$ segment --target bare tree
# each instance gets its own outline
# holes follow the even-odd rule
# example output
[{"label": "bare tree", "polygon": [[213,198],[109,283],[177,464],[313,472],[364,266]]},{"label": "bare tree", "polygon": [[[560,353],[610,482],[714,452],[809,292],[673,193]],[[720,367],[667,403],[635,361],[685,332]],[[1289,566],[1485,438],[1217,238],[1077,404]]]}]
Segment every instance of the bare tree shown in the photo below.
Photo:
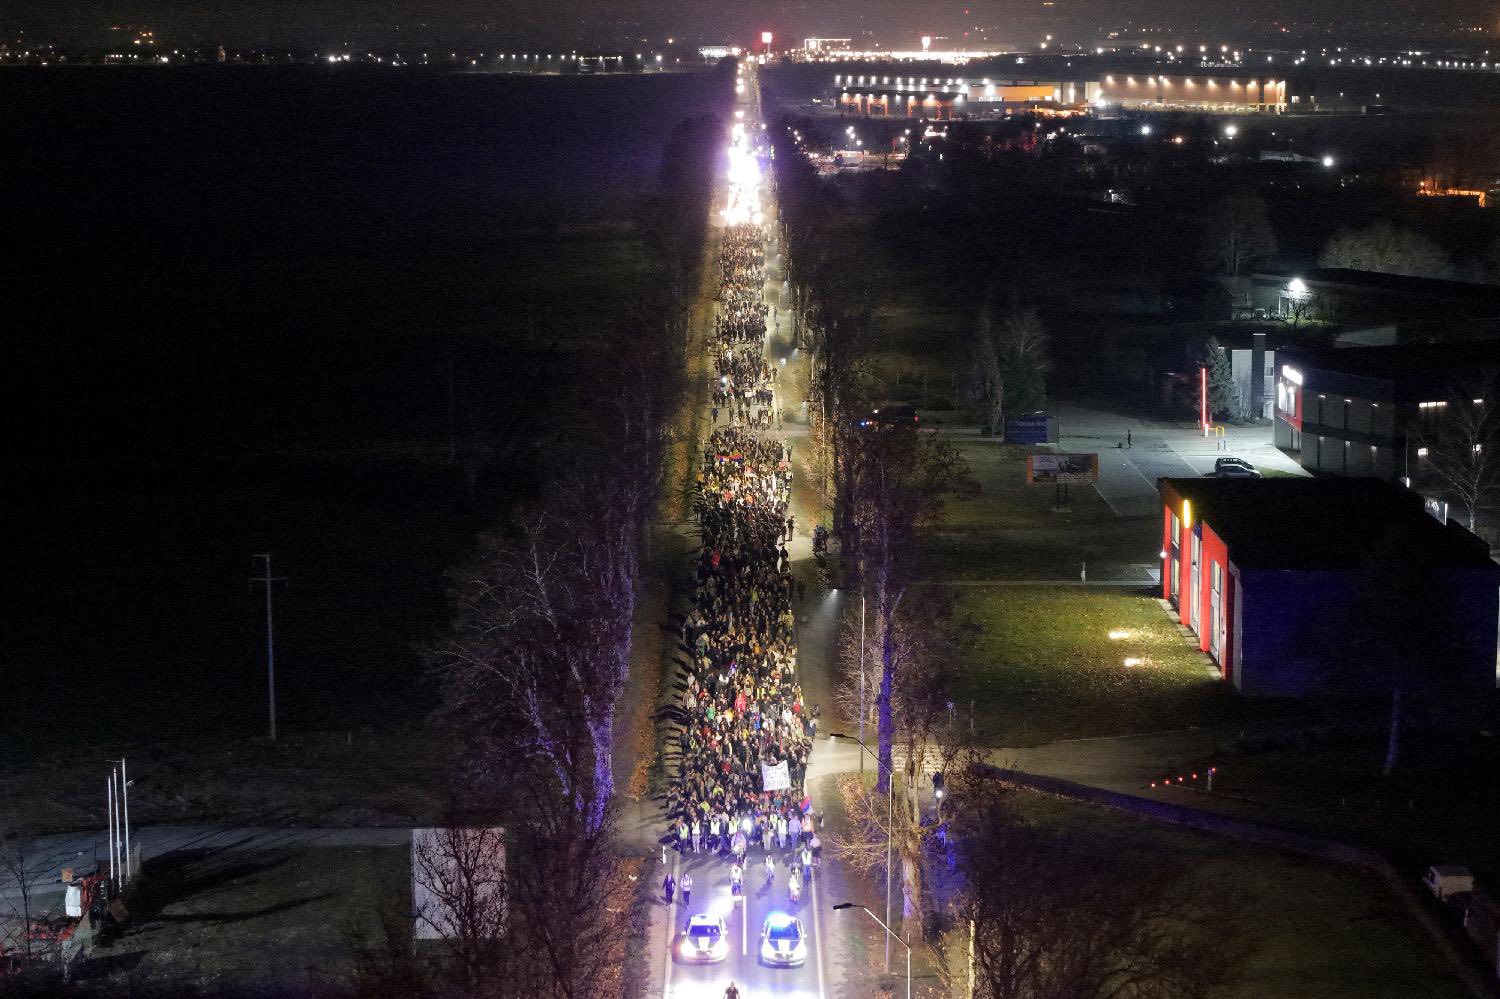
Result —
[{"label": "bare tree", "polygon": [[1221,994],[1234,982],[1247,953],[1244,928],[1218,892],[1193,882],[1182,870],[1157,855],[1088,831],[1087,827],[1044,828],[1027,820],[1002,785],[977,775],[964,781],[955,808],[954,831],[964,888],[960,916],[972,923],[976,994],[987,999],[1204,999]]},{"label": "bare tree", "polygon": [[1467,513],[1467,525],[1472,532],[1476,529],[1477,509],[1493,492],[1500,478],[1500,395],[1500,374],[1492,370],[1466,381],[1452,390],[1440,405],[1422,413],[1424,421],[1417,440],[1427,449],[1426,465],[1457,498]]},{"label": "bare tree", "polygon": [[[921,937],[925,865],[923,850],[926,833],[921,804],[921,775],[927,773],[935,703],[946,704],[940,666],[949,658],[932,652],[946,632],[936,626],[933,602],[908,596],[919,569],[920,533],[938,514],[946,497],[973,488],[966,466],[950,443],[908,427],[885,427],[877,424],[848,434],[844,462],[849,472],[840,492],[849,510],[845,560],[864,594],[872,623],[867,629],[866,698],[875,712],[878,771],[874,796],[862,796],[851,804],[855,833],[842,843],[844,853],[855,866],[884,862],[888,840],[900,857],[904,920],[908,933]],[[851,700],[860,681],[859,639],[853,638],[846,645],[847,678],[841,694]],[[899,737],[906,744],[909,772],[904,786],[892,786],[894,748]],[[889,824],[877,802],[899,792],[901,803]]]},{"label": "bare tree", "polygon": [[[917,570],[919,531],[937,516],[947,496],[973,488],[964,461],[952,445],[941,438],[906,428],[885,428],[877,425],[850,435],[846,460],[850,469],[848,496],[851,528],[845,554],[850,559],[874,612],[875,632],[879,637],[881,672],[876,695],[878,730],[878,755],[888,771],[895,732],[895,693],[900,667],[898,651],[898,613]],[[879,780],[879,790],[886,790],[885,770]]]},{"label": "bare tree", "polygon": [[1208,217],[1204,226],[1204,257],[1211,270],[1226,275],[1232,280],[1238,280],[1258,264],[1274,256],[1277,251],[1277,242],[1267,216],[1266,203],[1254,190],[1239,187],[1222,200]]},{"label": "bare tree", "polygon": [[1387,221],[1380,221],[1362,229],[1341,231],[1328,242],[1319,258],[1320,266],[1332,268],[1344,268],[1418,277],[1445,278],[1451,276],[1451,264],[1442,250],[1435,242],[1416,232],[1398,227]]},{"label": "bare tree", "polygon": [[35,872],[27,838],[0,826],[0,905],[10,913],[13,930],[8,940],[0,936],[0,954],[17,949],[29,958],[33,952],[31,936],[32,916],[32,889]]},{"label": "bare tree", "polygon": [[1035,307],[1027,307],[1012,311],[1001,325],[998,338],[1004,398],[1011,413],[1024,413],[1040,409],[1046,401],[1046,375],[1050,368],[1048,353],[1049,338]]},{"label": "bare tree", "polygon": [[535,957],[534,982],[525,994],[569,999],[583,999],[620,994],[633,886],[621,869],[611,812],[597,827],[561,796],[546,779],[533,780],[519,774],[510,806],[524,821],[508,825],[508,886],[515,911],[523,917],[516,921],[515,941]]},{"label": "bare tree", "polygon": [[504,832],[494,827],[467,828],[450,826],[414,833],[412,852],[414,886],[417,898],[413,914],[416,922],[447,944],[450,966],[457,980],[467,988],[479,987],[498,978],[501,962],[509,950],[511,908],[507,901]]},{"label": "bare tree", "polygon": [[[850,831],[832,840],[841,860],[858,870],[884,875],[889,838],[894,855],[892,877],[899,878],[903,935],[914,940],[924,938],[927,923],[929,870],[932,859],[930,839],[939,824],[932,805],[933,775],[949,769],[959,748],[951,723],[951,664],[957,660],[949,643],[956,629],[950,627],[951,607],[941,592],[925,589],[906,600],[897,616],[894,659],[897,678],[893,696],[896,743],[904,748],[904,765],[897,769],[894,803],[888,803],[885,794],[860,788],[849,796]],[[851,717],[858,711],[859,637],[857,626],[848,628],[842,647],[845,678],[836,693]],[[878,656],[865,655],[864,663],[878,662]],[[884,641],[875,641],[873,652],[878,652]]]}]

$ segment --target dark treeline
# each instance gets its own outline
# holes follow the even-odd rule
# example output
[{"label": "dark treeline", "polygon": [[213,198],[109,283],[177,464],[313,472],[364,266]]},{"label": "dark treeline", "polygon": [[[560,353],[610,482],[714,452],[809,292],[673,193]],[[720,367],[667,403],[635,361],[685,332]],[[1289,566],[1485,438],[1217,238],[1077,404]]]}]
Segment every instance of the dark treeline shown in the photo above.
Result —
[{"label": "dark treeline", "polygon": [[[683,393],[690,296],[696,288],[715,160],[725,141],[721,122],[706,117],[680,123],[670,138],[646,233],[656,263],[635,314],[622,316],[593,369],[594,402],[569,421],[568,430],[545,460],[547,471],[536,501],[509,512],[472,561],[452,573],[455,613],[451,630],[427,655],[444,695],[436,723],[454,748],[453,822],[503,821],[507,872],[504,911],[478,960],[438,962],[425,985],[439,995],[456,983],[468,994],[586,997],[614,994],[621,988],[630,893],[618,866],[611,814],[614,719],[628,675],[634,609],[646,533],[659,496],[669,424]],[[372,974],[369,992],[384,995],[386,981]],[[396,976],[397,992],[413,994],[410,980]]]},{"label": "dark treeline", "polygon": [[[833,535],[838,540],[837,585],[856,589],[868,611],[867,648],[860,649],[860,625],[851,621],[842,649],[839,701],[852,718],[867,710],[875,727],[875,752],[881,764],[873,793],[860,792],[850,803],[853,831],[835,841],[842,858],[856,868],[884,875],[887,841],[893,844],[901,889],[902,927],[909,940],[924,936],[933,827],[922,810],[925,776],[954,749],[942,743],[952,656],[947,644],[948,603],[939,590],[912,587],[919,573],[923,537],[950,496],[973,489],[967,466],[949,441],[907,425],[889,426],[871,416],[884,400],[869,359],[881,349],[877,279],[866,269],[850,263],[861,255],[849,251],[851,230],[839,190],[818,178],[782,120],[773,135],[778,197],[786,245],[785,266],[792,292],[794,337],[809,351],[811,367],[810,420],[811,465],[833,512]],[[896,744],[906,746],[908,763],[904,781],[890,770]],[[888,786],[901,805],[887,809]]]},{"label": "dark treeline", "polygon": [[[526,443],[534,450],[521,488],[475,496],[487,529],[478,543],[449,574],[452,624],[423,650],[429,677],[441,700],[430,726],[449,767],[433,777],[450,805],[444,819],[455,825],[503,826],[505,858],[504,903],[459,914],[467,930],[486,925],[488,933],[460,932],[445,945],[412,956],[410,918],[389,919],[387,946],[360,945],[360,970],[350,989],[368,996],[512,996],[601,997],[623,991],[633,890],[620,867],[611,814],[613,722],[628,672],[632,624],[646,534],[662,487],[663,455],[683,388],[692,295],[696,292],[715,163],[725,144],[722,115],[691,114],[665,135],[661,169],[635,192],[628,207],[645,261],[626,292],[600,304],[609,317],[581,343],[543,349],[522,368],[536,372],[539,388],[571,384],[560,400],[537,397],[550,418]],[[731,73],[715,73],[713,106],[727,105]]]}]

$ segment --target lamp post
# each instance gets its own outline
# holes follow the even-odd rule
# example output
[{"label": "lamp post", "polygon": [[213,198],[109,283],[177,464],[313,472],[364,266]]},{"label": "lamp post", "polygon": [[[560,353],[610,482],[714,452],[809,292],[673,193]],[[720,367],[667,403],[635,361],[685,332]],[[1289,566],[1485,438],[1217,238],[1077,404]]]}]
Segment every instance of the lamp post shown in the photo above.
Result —
[{"label": "lamp post", "polygon": [[848,902],[843,902],[834,905],[833,910],[842,910],[852,908],[857,908],[866,912],[886,932],[887,948],[890,939],[894,938],[906,948],[907,955],[906,964],[906,998],[911,999],[911,949],[908,942],[895,934],[891,928],[864,905]]},{"label": "lamp post", "polygon": [[[879,767],[884,768],[888,777],[888,806],[886,882],[886,922],[890,922],[892,899],[893,795],[895,776],[892,769],[860,739],[854,739],[865,753],[869,753]],[[890,971],[890,947],[888,938],[886,942],[884,968],[887,975]],[[829,733],[830,740],[853,737],[840,733]]]}]

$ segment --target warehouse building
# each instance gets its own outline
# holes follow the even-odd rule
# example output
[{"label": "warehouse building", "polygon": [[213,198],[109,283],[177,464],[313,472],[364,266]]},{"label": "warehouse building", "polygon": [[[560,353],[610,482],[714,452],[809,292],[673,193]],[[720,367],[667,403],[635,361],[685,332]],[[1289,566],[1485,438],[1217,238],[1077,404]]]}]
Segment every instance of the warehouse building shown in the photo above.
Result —
[{"label": "warehouse building", "polygon": [[958,114],[977,114],[1017,107],[1051,105],[1080,111],[1087,105],[1099,110],[1114,108],[1141,111],[1191,111],[1228,114],[1279,113],[1287,110],[1287,80],[1255,76],[1150,74],[1107,74],[1097,79],[1060,80],[941,77],[840,73],[833,78],[839,109],[852,113],[914,117],[948,117]]},{"label": "warehouse building", "polygon": [[1116,106],[1131,110],[1177,110],[1213,113],[1280,113],[1287,110],[1287,79],[1214,75],[1143,74],[1106,74],[1097,81],[1086,84],[1085,99],[1096,107]]},{"label": "warehouse building", "polygon": [[[1431,628],[1435,679],[1471,690],[1492,689],[1497,685],[1497,631],[1500,627],[1500,567],[1491,560],[1487,545],[1455,523],[1441,523],[1426,514],[1421,497],[1397,484],[1370,479],[1224,479],[1159,479],[1162,504],[1162,594],[1235,690],[1253,696],[1301,696],[1320,692],[1380,696],[1390,688],[1374,666],[1372,648],[1410,648],[1416,632]],[[1401,593],[1401,614],[1371,614],[1381,592]],[[1396,565],[1384,564],[1382,552],[1420,552]]]}]

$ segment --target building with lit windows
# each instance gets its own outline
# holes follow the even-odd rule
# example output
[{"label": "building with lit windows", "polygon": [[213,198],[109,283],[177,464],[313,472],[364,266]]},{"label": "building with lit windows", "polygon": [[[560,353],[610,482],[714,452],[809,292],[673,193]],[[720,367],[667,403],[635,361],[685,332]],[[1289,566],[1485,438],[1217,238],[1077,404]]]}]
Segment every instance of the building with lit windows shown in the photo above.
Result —
[{"label": "building with lit windows", "polygon": [[1013,107],[1036,106],[1079,107],[1087,85],[1080,82],[1015,79],[897,76],[852,73],[835,75],[834,82],[837,104],[841,112],[862,115],[945,119]]},{"label": "building with lit windows", "polygon": [[1107,74],[1098,80],[1087,84],[1085,94],[1086,101],[1096,107],[1115,106],[1132,110],[1177,110],[1228,113],[1278,113],[1286,111],[1288,106],[1288,81],[1284,78],[1257,76],[1153,74]]},{"label": "building with lit windows", "polygon": [[[1424,554],[1421,567],[1401,566],[1402,579],[1421,578],[1410,594],[1415,612],[1451,638],[1442,652],[1450,681],[1475,691],[1497,686],[1497,629],[1500,625],[1500,568],[1490,558],[1488,545],[1454,522],[1442,523],[1427,514],[1421,497],[1397,484],[1371,479],[1262,478],[1163,478],[1157,483],[1162,502],[1162,595],[1218,667],[1224,682],[1251,696],[1300,696],[1317,693],[1382,694],[1388,691],[1359,689],[1361,648],[1381,641],[1380,629],[1403,627],[1400,621],[1372,619],[1361,611],[1361,599],[1383,568],[1372,562],[1393,538]],[[1359,643],[1339,638],[1353,628],[1360,628]]]},{"label": "building with lit windows", "polygon": [[1500,341],[1315,349],[1282,346],[1276,353],[1273,441],[1309,471],[1322,474],[1372,476],[1384,479],[1402,479],[1419,488],[1427,484],[1422,437],[1426,424],[1450,404],[1475,404],[1464,395],[1463,385],[1486,366],[1500,367]]},{"label": "building with lit windows", "polygon": [[1025,105],[1080,109],[1087,105],[1099,110],[1113,107],[1141,111],[1190,111],[1233,114],[1278,113],[1287,110],[1287,79],[1243,76],[1194,76],[1167,74],[1107,74],[1097,79],[1016,79],[887,75],[857,73],[835,74],[834,85],[838,106],[844,111],[865,114],[916,117],[972,113]]}]

